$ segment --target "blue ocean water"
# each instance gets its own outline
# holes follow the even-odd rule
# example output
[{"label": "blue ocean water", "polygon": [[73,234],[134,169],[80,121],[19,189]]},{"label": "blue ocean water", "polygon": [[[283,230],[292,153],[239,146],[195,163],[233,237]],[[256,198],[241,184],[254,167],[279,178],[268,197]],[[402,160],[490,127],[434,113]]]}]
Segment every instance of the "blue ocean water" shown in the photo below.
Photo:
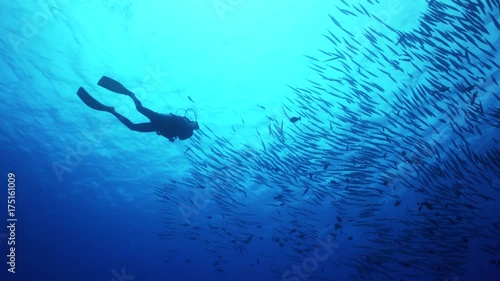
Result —
[{"label": "blue ocean water", "polygon": [[[286,1],[239,0],[187,1],[92,1],[42,0],[30,2],[3,2],[0,11],[1,86],[0,171],[2,175],[0,245],[0,280],[151,280],[500,280],[500,219],[498,202],[500,187],[500,71],[500,4],[499,0],[451,1],[430,0]],[[132,132],[111,114],[88,108],[75,93],[82,86],[95,98],[136,123],[146,122],[129,97],[114,93],[95,84],[104,75],[114,78],[136,94],[144,106],[158,112],[180,114],[199,121],[200,127],[189,140],[172,142],[154,133]]]}]

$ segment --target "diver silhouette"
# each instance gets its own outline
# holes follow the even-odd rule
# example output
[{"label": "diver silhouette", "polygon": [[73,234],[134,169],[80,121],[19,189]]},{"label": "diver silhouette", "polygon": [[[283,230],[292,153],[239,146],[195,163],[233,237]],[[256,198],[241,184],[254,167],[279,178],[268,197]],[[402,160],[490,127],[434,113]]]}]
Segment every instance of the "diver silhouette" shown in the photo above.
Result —
[{"label": "diver silhouette", "polygon": [[187,118],[188,117],[171,114],[161,114],[144,107],[134,94],[121,84],[121,83],[106,76],[102,76],[102,77],[97,84],[102,87],[119,94],[126,95],[132,98],[135,104],[137,111],[147,117],[151,122],[135,124],[125,117],[116,112],[114,107],[104,105],[92,97],[84,88],[80,87],[77,92],[77,94],[86,105],[95,110],[108,112],[112,114],[116,117],[126,126],[131,130],[141,132],[154,132],[168,139],[172,142],[177,138],[181,140],[185,140],[189,138],[193,135],[193,131],[199,129],[198,121],[192,121]]}]

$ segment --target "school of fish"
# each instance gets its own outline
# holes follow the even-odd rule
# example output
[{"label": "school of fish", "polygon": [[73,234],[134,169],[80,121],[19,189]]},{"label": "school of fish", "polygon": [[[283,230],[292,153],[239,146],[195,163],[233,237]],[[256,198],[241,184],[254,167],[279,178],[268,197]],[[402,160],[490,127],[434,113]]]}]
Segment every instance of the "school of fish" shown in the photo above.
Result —
[{"label": "school of fish", "polygon": [[[214,270],[223,278],[234,259],[249,266],[241,271],[266,271],[276,276],[275,280],[337,280],[336,271],[347,271],[351,280],[443,280],[466,275],[471,265],[479,270],[500,266],[500,217],[497,205],[500,188],[500,64],[500,58],[496,48],[500,47],[500,0],[449,1],[429,0],[417,28],[403,32],[373,14],[378,0],[342,1],[329,15],[332,24],[324,34],[325,46],[314,55],[308,54],[309,65],[317,78],[304,81],[303,86],[289,85],[290,93],[282,106],[282,114],[267,114],[268,128],[257,128],[255,138],[258,143],[231,143],[225,132],[216,132],[203,124],[184,154],[193,164],[187,176],[171,179],[155,190],[165,207],[164,218],[165,228],[159,238],[168,240],[183,239],[205,250]],[[379,24],[364,29],[362,35],[353,33],[335,14],[373,20]],[[307,268],[305,261],[322,243],[330,239],[336,243],[325,261],[317,261]],[[245,125],[243,120],[229,131],[236,135],[238,130],[256,130]],[[170,264],[177,256],[174,252],[164,263]],[[180,261],[189,264],[197,258],[193,257]],[[301,269],[292,270],[294,264],[303,265]],[[272,105],[259,106],[263,111]],[[472,253],[479,258],[468,260]]]}]

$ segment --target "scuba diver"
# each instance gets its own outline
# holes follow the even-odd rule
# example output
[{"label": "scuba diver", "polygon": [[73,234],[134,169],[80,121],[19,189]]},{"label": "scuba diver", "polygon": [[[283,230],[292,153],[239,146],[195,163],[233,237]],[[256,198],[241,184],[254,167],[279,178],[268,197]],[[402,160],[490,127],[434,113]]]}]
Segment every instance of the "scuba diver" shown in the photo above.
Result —
[{"label": "scuba diver", "polygon": [[160,114],[144,107],[134,94],[126,88],[120,83],[104,75],[97,83],[100,86],[116,93],[126,95],[132,98],[135,104],[137,111],[147,117],[151,122],[135,124],[125,117],[117,113],[114,107],[103,105],[92,97],[84,88],[80,87],[77,92],[77,94],[86,105],[95,110],[108,112],[112,114],[116,117],[126,126],[131,130],[141,132],[154,132],[168,139],[172,142],[177,138],[181,140],[185,140],[189,138],[193,135],[193,131],[199,129],[198,122],[189,120],[187,117],[180,116],[172,114]]}]

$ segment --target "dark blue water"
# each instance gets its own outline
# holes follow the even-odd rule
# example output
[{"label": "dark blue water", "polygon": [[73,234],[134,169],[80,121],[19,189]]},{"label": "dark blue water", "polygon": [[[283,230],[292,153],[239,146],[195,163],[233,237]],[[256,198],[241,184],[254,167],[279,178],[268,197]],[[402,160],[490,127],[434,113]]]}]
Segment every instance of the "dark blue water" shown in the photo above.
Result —
[{"label": "dark blue water", "polygon": [[[418,1],[376,0],[352,1],[175,1],[109,2],[52,0],[33,3],[3,3],[1,11],[1,129],[2,219],[0,231],[0,280],[291,280],[500,280],[500,219],[498,203],[500,187],[500,54],[500,4],[498,0],[458,1]],[[185,115],[201,124],[189,140],[171,142],[157,134],[132,132],[111,114],[90,109],[75,94],[82,86],[95,98],[136,123],[146,122],[129,97],[113,93],[96,84],[103,74],[116,79],[133,92],[144,106],[158,112]]]}]

